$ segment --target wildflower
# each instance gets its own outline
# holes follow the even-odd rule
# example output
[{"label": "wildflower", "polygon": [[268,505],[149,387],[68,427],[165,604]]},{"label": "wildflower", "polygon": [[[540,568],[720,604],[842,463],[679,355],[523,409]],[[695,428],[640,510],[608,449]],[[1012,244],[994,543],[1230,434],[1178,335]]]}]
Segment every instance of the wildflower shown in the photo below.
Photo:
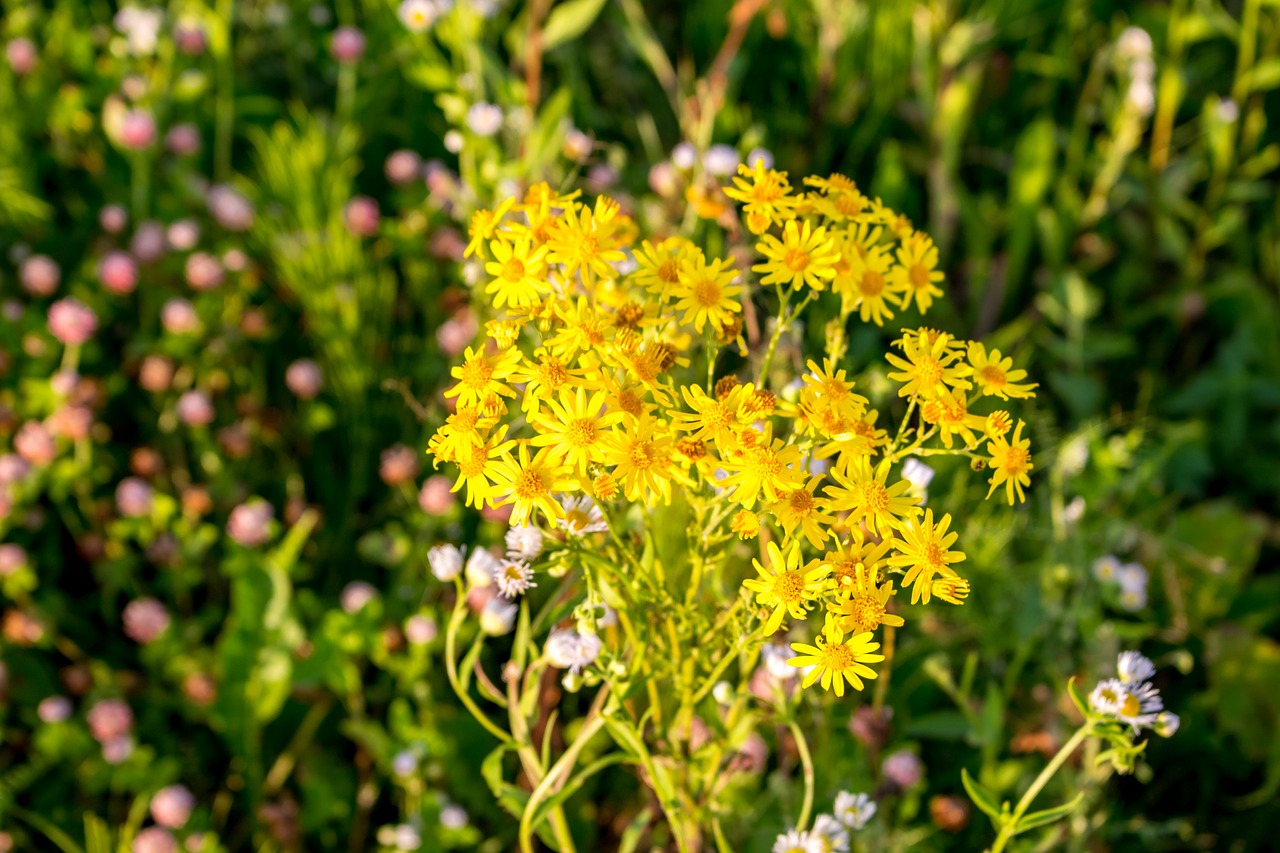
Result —
[{"label": "wildflower", "polygon": [[63,696],[50,696],[40,701],[37,707],[37,715],[42,722],[51,725],[64,722],[70,718],[73,712],[73,706],[69,699]]},{"label": "wildflower", "polygon": [[1125,563],[1116,570],[1116,577],[1123,591],[1145,591],[1148,583],[1148,573],[1142,565],[1137,563]]},{"label": "wildflower", "polygon": [[816,599],[821,588],[821,582],[827,574],[827,567],[816,561],[802,569],[799,544],[789,547],[784,553],[775,542],[769,542],[766,548],[768,569],[758,560],[752,560],[759,577],[743,580],[743,587],[755,593],[758,604],[773,609],[762,630],[766,635],[776,633],[786,615],[803,620],[807,614],[806,604]]},{"label": "wildflower", "polygon": [[682,322],[693,325],[700,334],[708,322],[718,331],[724,328],[734,315],[742,310],[740,302],[735,297],[742,292],[742,287],[731,284],[739,274],[729,266],[729,262],[717,259],[708,264],[700,252],[684,262],[674,293],[677,301],[674,307],[676,311],[685,311]]},{"label": "wildflower", "polygon": [[408,30],[415,33],[425,32],[433,25],[438,15],[438,12],[432,0],[403,0],[398,9],[398,15],[401,21]]},{"label": "wildflower", "polygon": [[160,826],[153,826],[140,830],[133,840],[132,847],[132,853],[179,853],[180,848],[178,842],[169,830]]},{"label": "wildflower", "polygon": [[580,673],[583,668],[589,665],[598,658],[602,645],[598,636],[581,634],[575,630],[558,630],[551,633],[544,648],[544,652],[551,665],[561,669],[567,669],[574,674]]},{"label": "wildflower", "polygon": [[590,497],[583,495],[565,495],[560,499],[563,509],[562,515],[557,521],[571,536],[579,538],[589,533],[603,532],[609,529],[599,506]]},{"label": "wildflower", "polygon": [[492,585],[500,567],[500,561],[487,549],[475,548],[467,559],[465,570],[468,583],[474,587],[486,587]]},{"label": "wildflower", "polygon": [[138,643],[145,645],[154,641],[168,630],[171,620],[168,611],[157,599],[147,597],[134,600],[127,604],[122,613],[123,625],[126,636]]},{"label": "wildflower", "polygon": [[862,830],[874,816],[877,810],[877,805],[870,795],[863,793],[854,794],[842,790],[836,796],[834,806],[835,816],[848,828],[855,831]]},{"label": "wildflower", "polygon": [[874,679],[878,674],[865,664],[882,662],[885,656],[873,653],[881,646],[872,641],[872,633],[866,632],[851,636],[848,641],[834,618],[828,615],[822,636],[818,640],[818,645],[793,643],[791,648],[799,654],[788,661],[789,666],[814,666],[803,681],[802,686],[807,688],[820,679],[823,690],[833,689],[837,697],[843,696],[846,681],[856,690],[861,691],[864,687],[863,679]]},{"label": "wildflower", "polygon": [[812,828],[809,832],[810,837],[819,840],[822,853],[847,853],[849,849],[848,829],[833,816],[828,814],[821,814],[816,817]]},{"label": "wildflower", "polygon": [[886,353],[886,360],[900,372],[887,374],[891,380],[903,383],[898,396],[916,396],[925,400],[930,400],[947,391],[948,386],[958,389],[968,389],[971,385],[962,378],[958,367],[954,363],[958,356],[951,348],[952,338],[944,333],[940,333],[931,342],[925,334],[905,335],[901,341],[905,359],[893,353]]},{"label": "wildflower", "polygon": [[719,483],[722,488],[732,489],[730,498],[748,509],[752,508],[762,492],[768,502],[777,502],[784,493],[801,486],[803,473],[797,469],[801,456],[799,448],[774,437],[770,424],[761,435],[749,430],[746,435],[756,440],[753,444],[742,449],[740,454],[722,460],[722,467],[730,474]]},{"label": "wildflower", "polygon": [[907,457],[903,462],[902,475],[911,485],[913,493],[922,497],[926,494],[928,487],[936,473],[933,468],[915,457]]},{"label": "wildflower", "polygon": [[343,26],[335,30],[331,42],[331,52],[335,60],[341,64],[352,64],[359,61],[365,52],[366,42],[364,34],[357,28],[349,26]]},{"label": "wildflower", "polygon": [[902,581],[902,586],[912,585],[912,604],[922,601],[926,604],[931,600],[933,580],[939,575],[946,577],[956,577],[950,565],[965,560],[965,553],[947,550],[959,536],[955,531],[947,533],[951,520],[950,514],[944,514],[936,526],[933,521],[933,511],[926,508],[923,520],[917,516],[901,529],[903,539],[895,545],[900,553],[888,559],[889,565],[910,567]]},{"label": "wildflower", "polygon": [[361,581],[355,581],[345,585],[340,594],[340,605],[347,614],[356,614],[377,597],[377,591],[371,584]]},{"label": "wildflower", "polygon": [[274,511],[271,504],[260,498],[253,498],[233,508],[227,523],[227,534],[236,542],[247,547],[258,547],[269,541],[271,534],[270,526],[274,517]]},{"label": "wildflower", "polygon": [[514,598],[525,592],[530,588],[538,586],[533,580],[534,572],[526,561],[508,558],[500,562],[494,574],[494,580],[502,595],[507,598]]},{"label": "wildflower", "polygon": [[1154,722],[1153,728],[1156,733],[1162,737],[1168,738],[1173,736],[1178,730],[1180,726],[1180,719],[1178,715],[1169,711],[1161,711],[1157,716]]},{"label": "wildflower", "polygon": [[855,567],[853,583],[842,584],[837,590],[839,596],[830,603],[830,612],[836,616],[839,627],[846,633],[857,635],[876,631],[882,624],[899,627],[905,623],[902,617],[887,612],[887,603],[894,594],[893,581],[888,579],[882,584],[877,584],[875,570],[870,570],[860,561]]},{"label": "wildflower", "polygon": [[790,537],[797,527],[814,548],[821,548],[828,535],[827,528],[835,521],[834,517],[822,510],[828,509],[828,501],[815,497],[814,490],[824,476],[815,474],[808,483],[782,493],[780,500],[772,508],[780,524]]},{"label": "wildflower", "polygon": [[628,500],[642,502],[650,506],[660,499],[665,505],[671,501],[671,481],[674,473],[671,469],[671,452],[674,442],[671,436],[662,430],[660,421],[647,416],[628,423],[624,423],[609,434],[606,440],[604,457],[607,463],[614,467],[613,475],[621,484]]},{"label": "wildflower", "polygon": [[475,210],[469,222],[468,233],[469,241],[464,252],[464,257],[469,257],[475,254],[482,254],[482,249],[493,237],[497,228],[506,214],[515,205],[515,199],[507,198],[492,210],[484,209]]},{"label": "wildflower", "polygon": [[920,783],[923,778],[924,767],[919,757],[910,752],[900,750],[887,756],[882,765],[882,770],[886,778],[900,789],[908,789]]},{"label": "wildflower", "polygon": [[868,457],[858,457],[849,463],[843,470],[837,467],[831,475],[836,485],[827,487],[824,492],[830,500],[830,508],[837,511],[849,510],[848,524],[864,521],[872,532],[882,536],[918,516],[918,498],[909,494],[912,485],[905,479],[888,486],[887,482],[890,466],[887,460],[873,469]]},{"label": "wildflower", "polygon": [[988,354],[982,343],[970,342],[968,349],[968,362],[960,367],[961,375],[972,376],[984,395],[996,395],[1002,399],[1035,397],[1033,390],[1038,384],[1015,384],[1026,377],[1027,372],[1021,369],[1012,370],[1012,358],[1002,358],[999,349],[992,349]]},{"label": "wildflower", "polygon": [[61,272],[58,264],[46,255],[36,254],[27,258],[22,262],[19,275],[22,286],[33,296],[46,297],[52,295],[58,287]]},{"label": "wildflower", "polygon": [[922,314],[929,309],[934,298],[942,296],[942,291],[937,285],[945,276],[936,269],[938,261],[938,251],[931,238],[917,231],[904,240],[895,253],[900,266],[894,267],[889,274],[889,286],[901,295],[903,308],[907,308],[913,297]]},{"label": "wildflower", "polygon": [[815,838],[808,833],[793,828],[783,834],[778,836],[772,849],[772,853],[823,853],[821,839]]},{"label": "wildflower", "polygon": [[762,157],[737,165],[738,177],[733,178],[733,186],[726,186],[724,190],[726,196],[744,204],[749,230],[755,234],[762,234],[772,225],[781,224],[795,204],[795,199],[791,196],[787,173],[775,171],[764,164]]},{"label": "wildflower", "polygon": [[822,407],[851,420],[861,417],[868,403],[867,398],[853,392],[854,382],[845,378],[846,371],[842,368],[837,370],[831,359],[825,359],[821,368],[812,359],[807,362],[808,372],[801,377],[806,391],[811,392]]},{"label": "wildflower", "polygon": [[1110,582],[1116,580],[1121,564],[1118,558],[1113,555],[1105,555],[1094,560],[1092,564],[1092,573],[1097,580],[1104,582]]},{"label": "wildflower", "polygon": [[604,459],[606,443],[613,427],[623,421],[625,414],[619,411],[607,411],[605,405],[605,393],[601,391],[588,392],[581,384],[574,389],[562,388],[559,392],[559,400],[550,397],[546,402],[550,413],[539,412],[531,417],[530,422],[539,433],[530,441],[534,446],[549,447],[552,457],[572,467],[580,476],[584,476],[589,465]]},{"label": "wildflower", "polygon": [[795,220],[788,220],[784,227],[782,240],[767,233],[755,248],[766,258],[766,262],[752,267],[753,271],[767,274],[761,280],[762,284],[788,284],[795,289],[807,286],[814,290],[822,290],[835,275],[835,266],[838,255],[833,240],[828,236],[824,226],[813,228],[807,220],[801,227]]},{"label": "wildflower", "polygon": [[1024,487],[1031,485],[1028,473],[1033,467],[1029,449],[1031,440],[1020,438],[1025,423],[1019,420],[1010,443],[1003,438],[990,439],[987,449],[990,456],[990,464],[994,472],[990,480],[988,499],[1001,484],[1005,484],[1008,501],[1011,506],[1015,504],[1015,493],[1018,501],[1025,502]]},{"label": "wildflower", "polygon": [[471,440],[465,442],[454,460],[458,467],[458,476],[451,490],[455,493],[465,485],[467,489],[466,505],[482,509],[487,505],[495,505],[498,494],[498,479],[501,474],[501,463],[516,442],[505,440],[506,426],[504,425],[483,441]]},{"label": "wildflower", "polygon": [[760,520],[758,515],[750,510],[742,509],[737,512],[731,522],[731,530],[738,535],[740,540],[754,539],[760,532]]},{"label": "wildflower", "polygon": [[554,499],[554,493],[568,490],[570,486],[568,467],[555,461],[548,448],[543,448],[530,458],[528,444],[520,444],[515,458],[508,452],[496,463],[494,487],[496,493],[503,496],[493,504],[499,506],[510,504],[515,506],[510,519],[513,526],[527,523],[535,510],[540,510],[547,519],[555,519],[563,509]]},{"label": "wildflower", "polygon": [[1134,612],[1144,609],[1147,605],[1148,600],[1146,588],[1141,586],[1140,588],[1122,589],[1119,598],[1120,605],[1127,611]]},{"label": "wildflower", "polygon": [[536,559],[543,552],[544,540],[542,532],[536,527],[529,525],[511,526],[505,536],[505,541],[508,551],[508,556],[528,560]]},{"label": "wildflower", "polygon": [[840,261],[837,265],[837,276],[833,284],[833,290],[842,296],[842,310],[845,314],[857,308],[862,322],[872,321],[878,326],[883,326],[886,319],[892,319],[894,314],[889,301],[891,294],[888,277],[892,266],[891,256],[883,249],[877,246],[864,253],[842,247]]},{"label": "wildflower", "polygon": [[467,347],[463,364],[452,368],[450,376],[459,380],[458,384],[443,392],[446,398],[456,397],[458,407],[482,403],[490,396],[515,397],[515,391],[503,381],[513,375],[519,367],[521,356],[518,350],[508,350],[489,357],[484,351]]},{"label": "wildflower", "polygon": [[479,621],[481,631],[485,634],[491,636],[499,636],[507,634],[513,629],[518,609],[516,605],[501,597],[495,597],[486,603],[480,614]]},{"label": "wildflower", "polygon": [[1117,674],[1121,682],[1125,684],[1134,684],[1149,681],[1155,674],[1155,666],[1150,660],[1137,651],[1125,651],[1119,655],[1117,663]]},{"label": "wildflower", "polygon": [[612,274],[611,263],[623,260],[624,255],[617,247],[618,243],[614,234],[616,209],[609,208],[601,198],[594,209],[583,204],[578,212],[569,211],[559,223],[548,241],[550,252],[548,259],[551,263],[564,265],[564,275],[567,280],[579,274],[584,284],[590,287],[597,275],[608,276]]},{"label": "wildflower", "polygon": [[692,413],[672,410],[669,414],[677,429],[690,432],[690,438],[702,440],[713,440],[720,444],[731,444],[733,429],[740,425],[739,415],[745,396],[752,392],[752,386],[735,386],[722,396],[711,397],[699,386],[681,386],[681,393]]},{"label": "wildflower", "polygon": [[515,241],[497,239],[490,242],[490,250],[493,260],[485,263],[485,271],[495,277],[485,288],[485,293],[494,294],[493,304],[497,309],[509,304],[512,308],[527,307],[538,302],[543,295],[551,292],[545,266],[546,246],[533,247],[528,237]]},{"label": "wildflower", "polygon": [[404,633],[409,643],[415,645],[425,645],[433,641],[438,635],[438,625],[431,617],[421,614],[414,614],[404,622]]},{"label": "wildflower", "polygon": [[285,372],[285,383],[289,390],[301,399],[314,399],[320,392],[323,381],[323,375],[320,368],[315,361],[308,359],[300,359],[291,363]]}]

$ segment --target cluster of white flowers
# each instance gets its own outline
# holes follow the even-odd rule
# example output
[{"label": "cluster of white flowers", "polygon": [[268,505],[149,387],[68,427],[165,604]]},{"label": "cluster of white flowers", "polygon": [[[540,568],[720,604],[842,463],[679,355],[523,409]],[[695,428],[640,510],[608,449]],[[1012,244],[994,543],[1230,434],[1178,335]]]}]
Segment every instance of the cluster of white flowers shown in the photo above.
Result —
[{"label": "cluster of white flowers", "polygon": [[1126,102],[1141,116],[1148,116],[1153,112],[1155,105],[1154,77],[1156,68],[1152,55],[1153,51],[1152,39],[1146,31],[1138,27],[1128,27],[1119,36],[1116,46],[1116,53],[1128,78],[1128,88],[1126,92]]},{"label": "cluster of white flowers", "polygon": [[1142,729],[1151,728],[1163,737],[1171,737],[1178,729],[1180,721],[1177,715],[1164,709],[1160,693],[1150,680],[1155,674],[1155,667],[1149,659],[1134,650],[1120,653],[1117,663],[1117,676],[1101,680],[1089,696],[1090,707],[1097,713],[1113,717],[1117,720],[1131,726],[1135,734]]},{"label": "cluster of white flowers", "polygon": [[1119,604],[1128,611],[1135,612],[1143,609],[1147,606],[1148,598],[1147,591],[1149,575],[1144,566],[1135,562],[1123,563],[1114,555],[1104,555],[1093,562],[1092,571],[1096,579],[1105,584],[1116,584],[1119,588]]},{"label": "cluster of white flowers", "polygon": [[553,667],[566,670],[575,675],[596,660],[599,655],[602,643],[598,636],[591,634],[584,634],[572,629],[560,629],[552,632],[548,638],[544,648],[544,654]]},{"label": "cluster of white flowers", "polygon": [[842,791],[836,797],[833,808],[834,814],[821,814],[815,820],[812,828],[806,831],[793,828],[778,837],[772,849],[773,853],[845,853],[850,850],[850,832],[862,830],[876,813],[877,807],[873,799],[866,793],[855,794]]}]

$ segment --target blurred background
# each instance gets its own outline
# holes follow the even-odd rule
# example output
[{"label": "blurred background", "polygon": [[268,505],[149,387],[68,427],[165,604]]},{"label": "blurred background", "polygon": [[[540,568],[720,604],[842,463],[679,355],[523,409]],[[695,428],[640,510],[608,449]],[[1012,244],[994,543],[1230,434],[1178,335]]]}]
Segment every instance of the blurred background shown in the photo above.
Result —
[{"label": "blurred background", "polygon": [[[871,725],[855,701],[815,703],[809,713],[820,803],[841,790],[875,791],[881,806],[873,849],[980,850],[992,834],[963,798],[962,766],[1008,796],[1024,788],[1073,727],[1064,681],[1106,674],[1120,648],[1140,648],[1157,662],[1166,705],[1183,716],[1179,736],[1151,744],[1137,777],[1101,779],[1083,754],[1049,788],[1060,800],[1081,789],[1086,802],[1059,832],[1018,849],[1271,850],[1280,788],[1280,571],[1280,193],[1280,5],[1262,0],[873,2],[598,0],[341,0],[337,2],[0,0],[0,628],[0,851],[512,850],[515,828],[486,783],[490,738],[459,708],[439,668],[440,591],[425,569],[430,544],[500,542],[504,516],[464,511],[422,451],[442,417],[447,368],[485,320],[470,307],[467,220],[474,211],[540,180],[618,197],[647,233],[666,234],[729,210],[718,188],[741,162],[761,156],[793,176],[839,171],[911,218],[939,242],[949,292],[928,323],[1000,346],[1042,384],[1029,420],[1038,467],[1029,501],[1015,512],[985,504],[961,531],[976,592],[949,620],[927,617],[898,646],[889,726]],[[741,812],[724,821],[736,850],[767,851],[798,810],[797,757],[786,732],[765,732],[757,759],[741,768]],[[650,793],[631,770],[611,768],[565,806],[584,850],[651,849],[639,812]],[[885,391],[877,355],[896,330],[853,325],[850,360],[874,395]],[[938,501],[976,503],[986,480],[944,459],[927,488]]]}]

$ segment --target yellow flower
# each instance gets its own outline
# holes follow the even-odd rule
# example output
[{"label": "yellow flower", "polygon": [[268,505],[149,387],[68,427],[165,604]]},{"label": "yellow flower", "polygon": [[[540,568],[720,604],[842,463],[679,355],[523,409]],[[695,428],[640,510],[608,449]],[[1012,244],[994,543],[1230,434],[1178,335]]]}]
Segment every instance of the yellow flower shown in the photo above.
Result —
[{"label": "yellow flower", "polygon": [[834,468],[830,474],[837,485],[827,487],[825,493],[830,499],[831,509],[838,511],[849,510],[848,525],[864,521],[870,531],[882,537],[894,529],[901,528],[907,520],[916,517],[918,498],[909,494],[911,483],[903,478],[891,486],[886,485],[891,461],[887,459],[873,470],[869,457],[852,457],[845,465]]},{"label": "yellow flower", "polygon": [[872,640],[872,634],[867,632],[851,636],[846,642],[844,633],[834,619],[829,614],[822,635],[817,644],[792,643],[792,649],[799,654],[788,661],[789,665],[797,667],[813,667],[801,684],[805,689],[818,680],[825,691],[833,688],[837,697],[843,697],[846,681],[856,690],[861,691],[864,687],[863,679],[874,679],[878,674],[865,664],[882,662],[885,656],[873,653],[881,646]]},{"label": "yellow flower", "polygon": [[496,230],[502,219],[514,204],[515,200],[510,198],[503,201],[493,210],[483,209],[477,210],[472,216],[469,224],[468,235],[470,239],[464,253],[464,257],[469,257],[474,254],[481,254],[485,243],[492,239]]},{"label": "yellow flower", "polygon": [[899,265],[890,272],[889,281],[891,288],[902,295],[902,305],[905,310],[913,297],[922,314],[929,309],[934,298],[942,296],[942,290],[936,285],[945,277],[936,268],[938,260],[938,251],[931,238],[917,231],[902,242],[896,253]]},{"label": "yellow flower", "polygon": [[815,486],[822,480],[822,475],[814,475],[807,484],[785,492],[780,499],[772,508],[782,527],[790,536],[798,526],[801,532],[814,548],[821,549],[829,533],[824,527],[830,527],[835,521],[834,517],[824,511],[828,502],[814,495]]},{"label": "yellow flower", "polygon": [[688,413],[672,409],[667,413],[676,429],[692,433],[692,438],[716,441],[718,445],[727,446],[732,444],[732,430],[741,424],[740,413],[744,397],[753,393],[753,385],[735,385],[723,398],[709,396],[700,386],[681,386],[681,393],[692,412]]},{"label": "yellow flower", "polygon": [[495,260],[486,263],[484,270],[495,277],[485,288],[485,293],[494,294],[493,305],[498,308],[508,305],[515,307],[526,307],[536,304],[551,288],[547,279],[544,258],[547,251],[545,245],[532,250],[528,237],[515,242],[498,239],[491,242],[489,248]]},{"label": "yellow flower", "polygon": [[708,264],[700,251],[691,258],[685,260],[681,269],[679,280],[675,287],[675,295],[678,300],[674,307],[676,311],[685,311],[682,322],[686,324],[692,323],[700,334],[709,320],[717,332],[737,313],[742,311],[742,306],[735,297],[742,292],[742,287],[731,284],[737,277],[737,271],[726,267],[730,263],[719,258]]},{"label": "yellow flower", "polygon": [[876,448],[888,442],[887,430],[876,428],[875,424],[879,414],[879,410],[871,409],[861,418],[846,425],[846,432],[831,436],[832,440],[819,446],[815,453],[815,458],[825,459],[835,455],[847,453],[857,456],[866,456],[874,454]]},{"label": "yellow flower", "polygon": [[860,529],[855,527],[853,538],[848,544],[838,543],[836,549],[825,553],[823,558],[831,573],[827,583],[828,589],[838,594],[850,594],[855,587],[860,573],[865,574],[871,582],[876,582],[885,574],[882,565],[895,540],[887,538],[878,543],[864,537]]},{"label": "yellow flower", "polygon": [[769,542],[765,548],[769,566],[768,570],[759,560],[752,560],[759,577],[743,580],[743,587],[756,594],[757,603],[772,610],[764,625],[763,632],[767,636],[776,632],[787,615],[803,621],[807,614],[806,603],[817,599],[827,569],[816,561],[803,569],[800,568],[801,556],[798,543],[783,552],[775,542]]},{"label": "yellow flower", "polygon": [[853,584],[842,591],[829,605],[829,612],[835,615],[840,628],[846,632],[856,634],[873,632],[883,624],[898,627],[904,624],[902,617],[887,612],[887,603],[894,594],[893,581],[888,579],[882,584],[877,584],[874,574],[859,564],[856,570]]},{"label": "yellow flower", "polygon": [[472,442],[459,449],[454,457],[459,469],[459,476],[451,490],[457,493],[465,484],[467,488],[466,505],[481,509],[488,503],[493,503],[494,483],[500,472],[500,460],[515,445],[515,441],[505,441],[507,426],[502,424],[485,442]]},{"label": "yellow flower", "polygon": [[980,439],[974,434],[973,430],[985,430],[986,419],[981,416],[968,414],[967,401],[963,394],[956,394],[948,390],[941,393],[934,399],[925,402],[921,407],[922,418],[928,423],[938,427],[940,438],[947,449],[953,446],[953,435],[958,434],[963,438],[966,446],[974,447]]},{"label": "yellow flower", "polygon": [[606,406],[610,412],[619,412],[632,419],[640,418],[653,412],[657,409],[655,404],[645,399],[647,391],[645,387],[631,380],[625,373],[621,381],[617,380],[610,371],[604,371],[599,374],[599,382],[606,392]]},{"label": "yellow flower", "polygon": [[882,247],[876,246],[863,253],[853,253],[847,260],[848,265],[847,284],[837,290],[842,297],[842,312],[847,313],[858,308],[860,319],[864,322],[870,321],[881,327],[886,319],[893,319],[894,313],[889,306],[888,297],[891,293],[888,278],[892,263],[888,254]]},{"label": "yellow flower", "polygon": [[903,587],[912,585],[912,604],[921,601],[926,604],[930,601],[932,584],[936,576],[951,577],[956,576],[950,565],[965,560],[965,553],[947,550],[959,538],[956,532],[947,533],[952,517],[946,513],[936,526],[933,522],[932,509],[926,509],[923,520],[917,517],[901,529],[903,539],[894,543],[900,553],[888,559],[889,565],[910,567],[902,581]]},{"label": "yellow flower", "polygon": [[531,425],[540,433],[530,440],[534,446],[550,448],[552,458],[570,465],[580,477],[585,477],[590,463],[603,460],[603,448],[610,429],[625,417],[622,412],[605,412],[605,392],[595,390],[589,398],[585,386],[577,385],[575,389],[563,388],[559,390],[559,400],[547,398],[548,413],[538,412],[530,418]]},{"label": "yellow flower", "polygon": [[988,355],[983,343],[971,342],[968,347],[968,363],[959,366],[962,375],[971,375],[985,396],[995,395],[1002,399],[1035,397],[1034,390],[1039,384],[1015,384],[1026,377],[1027,373],[1024,369],[1011,370],[1013,362],[1011,358],[1002,358],[999,350],[993,348]]},{"label": "yellow flower", "polygon": [[571,469],[553,459],[548,448],[544,448],[530,458],[528,443],[520,442],[516,457],[507,452],[496,466],[494,492],[503,496],[495,505],[513,505],[510,523],[514,526],[528,524],[534,510],[541,510],[546,519],[552,520],[563,515],[563,508],[555,498],[555,494],[576,488],[569,476]]},{"label": "yellow flower", "polygon": [[742,540],[754,538],[760,533],[760,521],[757,514],[743,508],[737,512],[731,522],[731,529]]},{"label": "yellow flower", "polygon": [[812,176],[805,179],[807,185],[820,187],[824,191],[822,196],[810,196],[812,207],[815,211],[836,222],[860,218],[869,212],[873,202],[860,192],[853,180],[839,174],[834,174],[827,178]]},{"label": "yellow flower", "polygon": [[451,376],[459,380],[458,384],[443,393],[446,398],[457,397],[457,406],[462,407],[480,403],[493,394],[513,398],[516,391],[502,380],[512,376],[520,366],[521,354],[517,349],[509,349],[492,356],[487,355],[483,347],[479,349],[469,347],[465,350],[463,364],[451,368]]},{"label": "yellow flower", "polygon": [[1030,440],[1021,438],[1024,422],[1019,420],[1010,442],[1002,437],[992,439],[988,442],[987,449],[991,456],[990,463],[994,473],[990,481],[989,498],[1002,483],[1006,486],[1007,497],[1011,507],[1015,502],[1015,492],[1018,502],[1025,502],[1024,487],[1031,485],[1028,473],[1033,467],[1029,450]]},{"label": "yellow flower", "polygon": [[437,468],[439,461],[455,461],[462,450],[473,444],[482,443],[482,434],[496,424],[496,417],[490,416],[478,405],[460,407],[446,419],[446,423],[440,426],[429,442],[429,450],[435,456]]},{"label": "yellow flower", "polygon": [[740,453],[726,455],[721,466],[729,475],[718,482],[721,488],[730,489],[729,498],[750,510],[762,492],[769,503],[778,501],[781,495],[803,483],[803,473],[799,469],[801,454],[799,448],[774,438],[771,423],[754,443],[741,449]]},{"label": "yellow flower", "polygon": [[925,334],[904,334],[901,343],[906,359],[892,353],[886,353],[886,359],[893,366],[899,368],[899,372],[887,374],[890,379],[904,383],[898,394],[903,397],[915,395],[928,400],[945,391],[948,385],[955,388],[968,389],[971,384],[963,379],[955,362],[960,355],[950,347],[951,337],[941,332],[931,343]]},{"label": "yellow flower", "polygon": [[970,590],[969,582],[965,579],[957,577],[942,577],[933,581],[932,588],[932,595],[948,603],[955,605],[962,605],[969,594]]},{"label": "yellow flower", "polygon": [[545,346],[558,357],[567,361],[572,360],[580,353],[593,350],[605,344],[613,327],[610,321],[594,309],[587,298],[580,296],[577,300],[557,305],[556,311],[562,326],[553,336],[546,340]]},{"label": "yellow flower", "polygon": [[655,245],[647,241],[643,241],[639,250],[633,254],[638,267],[632,275],[632,280],[635,284],[645,288],[648,292],[664,300],[672,297],[680,280],[681,268],[685,258],[699,251],[683,238],[673,237],[659,242]]},{"label": "yellow flower", "polygon": [[1012,418],[1009,412],[1002,410],[998,410],[989,414],[985,420],[984,425],[984,432],[990,438],[999,438],[1005,436],[1012,428]]},{"label": "yellow flower", "polygon": [[670,504],[671,494],[673,439],[661,429],[662,423],[651,417],[645,416],[622,424],[620,428],[614,430],[606,437],[604,458],[606,463],[614,467],[612,474],[620,483],[628,500],[642,502],[652,507],[660,499],[665,504]]},{"label": "yellow flower", "polygon": [[557,223],[548,241],[550,262],[564,265],[564,278],[571,279],[576,274],[580,275],[584,284],[591,287],[596,276],[612,277],[615,271],[609,264],[625,259],[623,253],[617,248],[619,244],[615,237],[617,207],[604,197],[598,197],[594,210],[583,204],[576,213],[570,209]]},{"label": "yellow flower", "polygon": [[763,160],[758,158],[752,168],[743,163],[738,166],[738,174],[742,177],[733,177],[733,187],[725,187],[724,192],[728,197],[744,204],[749,231],[758,235],[763,233],[773,224],[781,224],[795,205],[795,199],[790,196],[790,187],[786,173],[764,168]]},{"label": "yellow flower", "polygon": [[788,284],[796,290],[806,285],[820,292],[835,275],[835,265],[839,256],[834,243],[822,226],[813,229],[808,221],[800,225],[794,219],[785,223],[782,240],[768,233],[755,248],[767,259],[765,263],[753,266],[754,271],[768,274],[760,280],[762,284]]},{"label": "yellow flower", "polygon": [[553,398],[562,389],[574,386],[584,385],[589,386],[593,384],[586,380],[582,369],[570,366],[560,359],[545,350],[536,354],[537,361],[526,361],[518,372],[512,376],[514,380],[525,383],[523,394],[522,409],[526,412],[533,412],[542,400]]},{"label": "yellow flower", "polygon": [[837,370],[833,361],[825,357],[821,368],[812,359],[807,362],[809,372],[802,376],[803,387],[815,395],[817,404],[849,420],[854,420],[861,417],[868,402],[867,398],[853,392],[854,382],[845,378],[847,372],[842,368]]}]

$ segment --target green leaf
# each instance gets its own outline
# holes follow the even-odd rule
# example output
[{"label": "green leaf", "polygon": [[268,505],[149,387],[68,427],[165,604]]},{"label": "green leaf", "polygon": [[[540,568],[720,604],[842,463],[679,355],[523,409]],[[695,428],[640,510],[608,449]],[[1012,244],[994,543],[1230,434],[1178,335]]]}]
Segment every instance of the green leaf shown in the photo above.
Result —
[{"label": "green leaf", "polygon": [[558,46],[581,36],[594,22],[604,7],[607,0],[568,0],[555,6],[552,10],[543,29],[543,43],[545,51],[553,50]]},{"label": "green leaf", "polygon": [[1069,814],[1083,801],[1084,792],[1080,792],[1070,801],[1058,806],[1024,815],[1017,823],[1014,830],[1015,834],[1024,832],[1056,822]]},{"label": "green leaf", "polygon": [[1074,676],[1069,679],[1067,687],[1069,695],[1073,703],[1082,716],[1088,716],[1088,706],[1077,685],[1077,680]]},{"label": "green leaf", "polygon": [[1004,822],[1001,807],[995,793],[973,779],[966,768],[962,768],[961,775],[962,783],[970,798],[980,810],[989,816],[998,830]]}]

